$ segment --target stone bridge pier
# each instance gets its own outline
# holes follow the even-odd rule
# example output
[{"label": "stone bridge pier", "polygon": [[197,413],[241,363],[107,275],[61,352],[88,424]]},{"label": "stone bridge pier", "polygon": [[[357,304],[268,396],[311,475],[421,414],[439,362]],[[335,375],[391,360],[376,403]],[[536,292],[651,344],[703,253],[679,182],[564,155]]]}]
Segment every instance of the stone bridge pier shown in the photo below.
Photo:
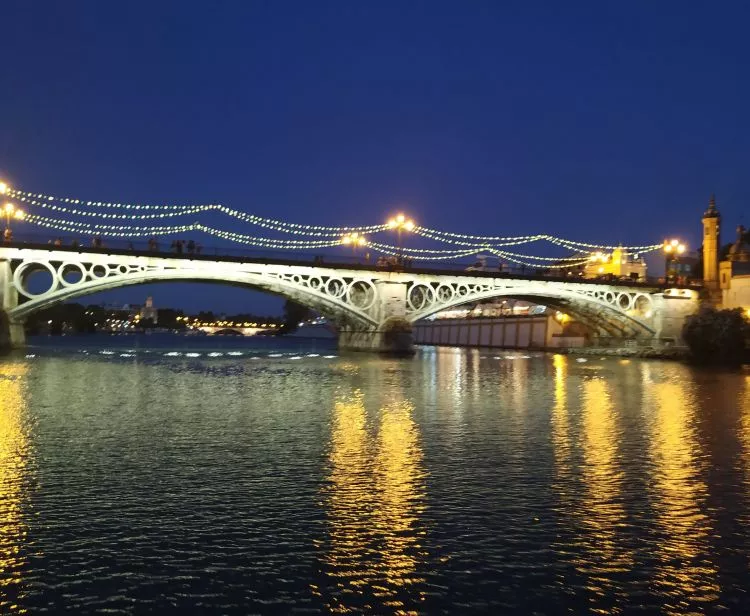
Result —
[{"label": "stone bridge pier", "polygon": [[0,350],[5,350],[25,347],[25,341],[24,320],[12,317],[12,312],[18,305],[18,293],[12,281],[11,265],[9,261],[0,260]]},{"label": "stone bridge pier", "polygon": [[412,323],[408,317],[408,284],[402,280],[393,280],[389,277],[374,282],[376,297],[371,313],[378,323],[371,325],[344,324],[339,327],[339,346],[340,350],[359,351],[376,351],[381,353],[399,355],[409,355],[414,353]]}]

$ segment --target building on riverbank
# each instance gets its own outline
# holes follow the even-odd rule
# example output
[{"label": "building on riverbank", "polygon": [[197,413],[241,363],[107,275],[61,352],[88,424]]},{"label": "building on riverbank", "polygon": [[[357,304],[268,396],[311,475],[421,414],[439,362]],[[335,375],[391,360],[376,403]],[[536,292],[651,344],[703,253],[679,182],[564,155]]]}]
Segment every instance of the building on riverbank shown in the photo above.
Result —
[{"label": "building on riverbank", "polygon": [[750,243],[748,239],[748,231],[741,225],[736,228],[736,240],[728,247],[721,248],[721,217],[716,205],[715,199],[712,195],[708,208],[703,217],[703,274],[704,284],[711,302],[718,307],[726,309],[741,308],[750,317]]},{"label": "building on riverbank", "polygon": [[568,315],[545,306],[524,301],[504,300],[495,302],[485,302],[443,311],[430,318],[414,323],[414,340],[415,344],[520,349],[546,349],[585,346],[588,336]]}]

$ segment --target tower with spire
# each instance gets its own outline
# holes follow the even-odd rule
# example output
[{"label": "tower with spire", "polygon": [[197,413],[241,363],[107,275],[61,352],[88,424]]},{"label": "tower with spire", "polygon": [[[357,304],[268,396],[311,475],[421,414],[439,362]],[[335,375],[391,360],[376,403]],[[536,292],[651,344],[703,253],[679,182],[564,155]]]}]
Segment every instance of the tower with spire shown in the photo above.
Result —
[{"label": "tower with spire", "polygon": [[716,200],[714,195],[712,194],[709,201],[709,206],[702,218],[703,226],[703,278],[705,287],[715,294],[719,287],[719,259],[720,237],[720,226],[721,218],[716,206]]}]

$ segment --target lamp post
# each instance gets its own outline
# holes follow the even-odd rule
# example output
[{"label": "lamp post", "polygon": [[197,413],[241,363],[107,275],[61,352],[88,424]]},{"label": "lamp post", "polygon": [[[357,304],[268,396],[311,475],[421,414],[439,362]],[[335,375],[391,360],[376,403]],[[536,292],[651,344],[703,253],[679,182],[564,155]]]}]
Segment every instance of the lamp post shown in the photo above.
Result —
[{"label": "lamp post", "polygon": [[[670,280],[670,268],[674,263],[678,262],[679,255],[683,254],[686,250],[687,246],[677,239],[664,240],[663,250],[665,255],[665,280]],[[673,275],[676,279],[676,270]]]},{"label": "lamp post", "polygon": [[407,219],[404,214],[399,214],[388,221],[387,226],[391,229],[395,229],[397,232],[397,241],[398,257],[400,261],[402,257],[401,238],[402,230],[411,231],[415,228],[415,224],[412,219]]},{"label": "lamp post", "polygon": [[346,245],[351,245],[353,255],[356,255],[358,247],[367,245],[366,237],[356,232],[352,232],[346,234],[341,237],[341,244]]},{"label": "lamp post", "polygon": [[18,220],[23,220],[25,213],[19,208],[17,208],[12,202],[6,202],[3,207],[2,212],[5,218],[4,240],[10,240],[12,235],[10,224],[11,219],[14,218]]}]

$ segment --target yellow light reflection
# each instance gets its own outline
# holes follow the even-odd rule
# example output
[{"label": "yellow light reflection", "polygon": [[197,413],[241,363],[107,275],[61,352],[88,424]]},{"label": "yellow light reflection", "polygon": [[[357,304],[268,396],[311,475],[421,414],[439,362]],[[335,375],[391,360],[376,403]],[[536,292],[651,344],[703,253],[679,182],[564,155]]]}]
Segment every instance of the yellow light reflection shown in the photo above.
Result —
[{"label": "yellow light reflection", "polygon": [[[423,461],[417,428],[412,418],[413,406],[409,402],[401,400],[386,405],[381,411],[378,453],[375,466],[377,488],[379,499],[373,522],[383,537],[382,565],[390,586],[396,588],[424,581],[415,575],[421,548],[420,544],[424,531],[420,529],[420,518],[424,508],[424,478]],[[391,601],[391,607],[405,607],[397,601]]]},{"label": "yellow light reflection", "polygon": [[[571,447],[570,431],[567,404],[567,395],[566,382],[568,370],[568,358],[564,355],[554,355],[553,360],[553,366],[555,370],[554,379],[554,397],[555,403],[552,411],[551,422],[552,431],[553,453],[555,460],[557,480],[566,480],[570,477]],[[567,489],[558,481],[558,489],[560,496],[567,499]]]},{"label": "yellow light reflection", "polygon": [[703,510],[707,496],[707,487],[700,476],[697,439],[693,429],[694,415],[693,401],[683,385],[676,382],[653,383],[652,390],[655,416],[651,446],[651,454],[654,471],[655,508],[660,528],[660,545],[655,554],[660,562],[654,582],[670,600],[665,607],[665,613],[682,614],[690,611],[688,605],[713,601],[718,597],[717,569],[710,561],[708,552],[709,520]]},{"label": "yellow light reflection", "polygon": [[745,481],[747,488],[746,493],[750,496],[750,376],[746,376],[744,380],[744,388],[739,402],[741,415],[740,424],[740,437],[743,453],[743,466],[745,473]]},{"label": "yellow light reflection", "polygon": [[22,504],[25,498],[25,490],[24,486],[29,449],[29,439],[25,429],[25,384],[24,379],[27,369],[26,365],[18,363],[0,363],[0,613],[26,613],[13,599],[18,595],[22,581],[21,572],[26,562],[21,550],[26,539],[27,529],[22,510]]},{"label": "yellow light reflection", "polygon": [[346,595],[362,594],[361,585],[369,583],[375,574],[363,564],[367,553],[369,532],[367,520],[373,505],[372,477],[368,476],[366,419],[363,395],[360,391],[354,391],[350,396],[335,402],[329,459],[331,467],[327,500],[330,545],[326,560],[341,592],[341,596],[329,608],[334,612],[348,612]]},{"label": "yellow light reflection", "polygon": [[582,500],[580,505],[582,530],[580,538],[581,555],[574,563],[579,571],[587,575],[591,592],[592,609],[597,610],[596,605],[606,598],[609,614],[621,611],[612,602],[618,601],[616,576],[633,568],[633,550],[626,542],[623,530],[626,520],[622,491],[623,474],[619,464],[616,438],[617,430],[615,413],[606,382],[599,378],[586,380],[582,386],[583,399],[582,434],[584,482]]},{"label": "yellow light reflection", "polygon": [[360,612],[374,607],[366,604],[367,597],[375,597],[387,611],[408,613],[407,598],[415,600],[409,593],[409,587],[423,580],[416,573],[422,554],[421,514],[424,508],[424,473],[418,430],[412,418],[413,407],[406,401],[393,401],[380,409],[376,435],[369,432],[362,392],[356,391],[336,401],[334,408],[331,441],[329,483],[325,493],[329,533],[328,551],[324,559],[328,575],[335,581],[335,589],[326,606],[333,613]]}]

